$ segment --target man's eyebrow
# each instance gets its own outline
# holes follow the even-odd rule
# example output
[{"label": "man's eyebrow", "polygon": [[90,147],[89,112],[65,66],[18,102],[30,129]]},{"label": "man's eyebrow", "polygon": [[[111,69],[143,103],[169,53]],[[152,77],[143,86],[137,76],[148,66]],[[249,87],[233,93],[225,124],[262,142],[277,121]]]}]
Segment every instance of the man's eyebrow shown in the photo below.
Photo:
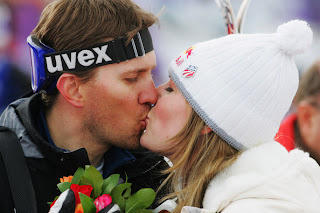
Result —
[{"label": "man's eyebrow", "polygon": [[122,73],[123,74],[137,73],[141,72],[140,71],[139,69],[129,69],[131,70],[127,70]]},{"label": "man's eyebrow", "polygon": [[[132,68],[132,69],[124,71],[123,74],[136,73],[145,72],[149,70],[148,68]],[[155,65],[150,69],[152,70],[156,68],[156,65]]]}]

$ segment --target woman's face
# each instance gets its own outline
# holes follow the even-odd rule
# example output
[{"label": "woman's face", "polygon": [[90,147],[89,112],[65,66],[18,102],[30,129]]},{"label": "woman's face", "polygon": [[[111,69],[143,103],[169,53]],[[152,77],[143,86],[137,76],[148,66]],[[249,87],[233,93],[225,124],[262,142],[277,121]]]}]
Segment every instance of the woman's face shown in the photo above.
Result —
[{"label": "woman's face", "polygon": [[141,145],[146,148],[156,153],[158,153],[168,157],[175,151],[175,142],[173,141],[167,142],[167,140],[172,138],[178,134],[183,128],[187,122],[191,113],[191,107],[186,100],[180,91],[171,79],[168,82],[162,85],[157,88],[158,98],[156,105],[151,109],[147,117],[146,122],[146,131],[142,136],[140,140]]}]

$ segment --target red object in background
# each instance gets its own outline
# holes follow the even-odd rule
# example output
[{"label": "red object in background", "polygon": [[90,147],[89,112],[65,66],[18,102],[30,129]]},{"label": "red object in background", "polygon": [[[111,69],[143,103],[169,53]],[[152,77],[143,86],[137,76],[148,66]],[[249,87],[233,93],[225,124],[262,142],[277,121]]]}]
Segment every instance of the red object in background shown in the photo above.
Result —
[{"label": "red object in background", "polygon": [[233,24],[228,23],[228,34],[233,34],[234,33],[234,29]]},{"label": "red object in background", "polygon": [[290,114],[281,124],[279,130],[274,139],[281,144],[289,151],[290,151],[295,148],[295,137],[294,128],[297,118],[296,114]]}]

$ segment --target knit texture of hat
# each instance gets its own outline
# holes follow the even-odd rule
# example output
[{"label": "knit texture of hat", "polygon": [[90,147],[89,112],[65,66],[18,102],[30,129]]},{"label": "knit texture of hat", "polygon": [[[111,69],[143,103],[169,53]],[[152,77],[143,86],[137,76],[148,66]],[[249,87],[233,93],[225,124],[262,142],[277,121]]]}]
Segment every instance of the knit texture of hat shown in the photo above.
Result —
[{"label": "knit texture of hat", "polygon": [[234,34],[196,44],[180,54],[178,58],[171,63],[169,70],[170,77],[176,84],[192,107],[210,128],[230,145],[239,150],[246,149],[262,143],[272,141],[279,128],[281,121],[290,107],[298,86],[299,76],[293,57],[298,53],[302,53],[311,45],[313,34],[306,21],[294,20],[279,26],[276,33],[270,34]]}]

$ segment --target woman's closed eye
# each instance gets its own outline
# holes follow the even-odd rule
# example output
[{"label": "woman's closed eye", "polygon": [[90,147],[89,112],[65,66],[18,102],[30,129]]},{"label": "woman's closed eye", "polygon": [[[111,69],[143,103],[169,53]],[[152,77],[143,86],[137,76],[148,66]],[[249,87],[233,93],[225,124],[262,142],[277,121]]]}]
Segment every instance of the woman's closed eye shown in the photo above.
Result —
[{"label": "woman's closed eye", "polygon": [[173,92],[173,89],[170,87],[168,87],[164,89],[168,92]]},{"label": "woman's closed eye", "polygon": [[131,83],[137,81],[137,77],[133,78],[127,78],[125,79],[126,81]]}]

